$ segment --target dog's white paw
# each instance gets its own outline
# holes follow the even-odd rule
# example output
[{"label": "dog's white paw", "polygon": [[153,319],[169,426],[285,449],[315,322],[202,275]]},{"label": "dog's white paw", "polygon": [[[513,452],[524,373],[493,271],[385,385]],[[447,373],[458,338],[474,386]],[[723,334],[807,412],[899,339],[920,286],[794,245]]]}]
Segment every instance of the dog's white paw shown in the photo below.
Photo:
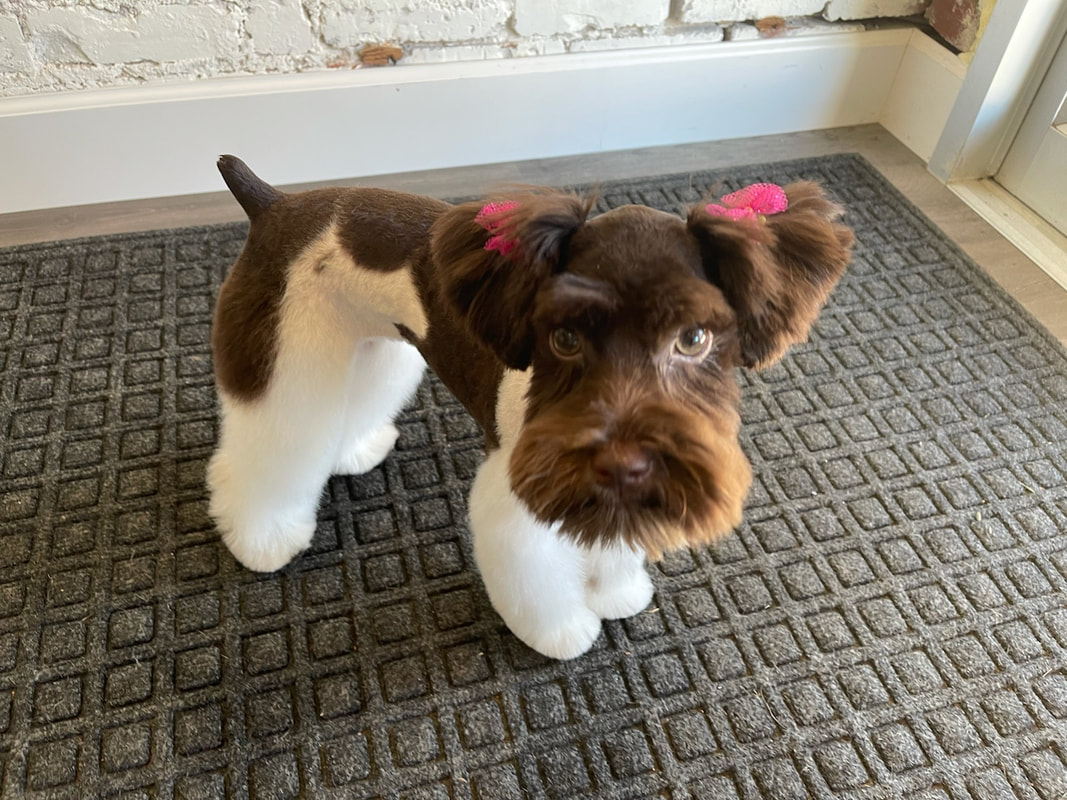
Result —
[{"label": "dog's white paw", "polygon": [[653,598],[653,585],[646,571],[642,568],[632,571],[623,581],[606,584],[592,577],[586,584],[586,602],[590,610],[602,619],[619,619],[632,616],[647,608]]},{"label": "dog's white paw", "polygon": [[247,492],[248,485],[257,486],[256,481],[246,480],[242,482],[235,480],[231,462],[223,453],[216,453],[209,463],[207,474],[207,482],[210,498],[208,510],[220,533],[223,542],[237,560],[248,569],[259,572],[271,572],[285,566],[298,554],[309,546],[316,529],[316,505],[304,507],[297,503],[268,508],[268,503],[280,501],[276,494]]},{"label": "dog's white paw", "polygon": [[344,452],[340,456],[333,470],[333,474],[361,474],[369,471],[380,464],[391,452],[399,435],[399,431],[393,424],[389,423],[359,439]]},{"label": "dog's white paw", "polygon": [[285,523],[270,523],[262,526],[253,531],[244,531],[219,524],[223,541],[238,562],[250,570],[258,572],[273,572],[285,566],[309,546],[316,529],[316,521],[312,519]]},{"label": "dog's white paw", "polygon": [[601,626],[601,619],[585,607],[579,609],[568,619],[559,624],[528,632],[518,636],[531,648],[548,657],[561,660],[573,659],[587,652],[592,646],[600,634]]}]

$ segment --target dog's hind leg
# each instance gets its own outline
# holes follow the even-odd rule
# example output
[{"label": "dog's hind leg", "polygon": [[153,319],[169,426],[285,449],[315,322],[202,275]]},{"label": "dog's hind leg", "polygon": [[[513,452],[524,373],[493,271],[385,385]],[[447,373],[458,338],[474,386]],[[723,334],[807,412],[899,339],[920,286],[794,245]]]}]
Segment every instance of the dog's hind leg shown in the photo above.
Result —
[{"label": "dog's hind leg", "polygon": [[218,526],[225,544],[243,565],[259,572],[279,569],[310,544],[316,525],[316,516],[321,494],[335,461],[345,418],[348,370],[357,344],[337,337],[315,349],[295,335],[283,340],[266,393],[252,400],[235,399],[220,389],[221,423],[219,446],[209,465],[207,478],[211,497],[209,509]]},{"label": "dog's hind leg", "polygon": [[302,413],[285,420],[274,397],[248,403],[223,396],[220,443],[208,466],[209,510],[219,529],[224,542],[238,561],[253,571],[273,571],[282,567],[309,545],[315,530],[317,506],[331,464],[322,454],[332,452],[334,444],[322,424],[307,430],[307,418]]},{"label": "dog's hind leg", "polygon": [[[336,465],[349,421],[351,389],[360,380],[360,346],[366,339],[388,333],[388,327],[353,310],[329,280],[332,273],[343,274],[343,268],[315,268],[334,251],[327,248],[326,255],[305,258],[292,268],[279,319],[278,346],[265,391],[251,399],[236,398],[220,387],[221,427],[218,448],[209,465],[210,514],[215,519],[225,544],[242,564],[255,571],[272,571],[280,568],[311,543],[323,487]],[[386,423],[400,401],[393,397],[388,411],[370,420],[369,425]],[[369,397],[377,387],[371,384],[362,387]]]},{"label": "dog's hind leg", "polygon": [[586,552],[586,602],[589,608],[602,619],[617,619],[633,616],[647,607],[652,599],[653,586],[644,566],[644,554],[621,543],[615,545],[590,547]]},{"label": "dog's hind leg", "polygon": [[470,518],[475,558],[491,602],[513,633],[533,649],[552,658],[567,659],[581,655],[593,645],[601,628],[600,618],[586,606],[584,560],[581,548],[557,534],[556,528],[539,523],[511,491],[507,470],[509,453],[503,449],[490,454],[478,472],[470,495]]},{"label": "dog's hind leg", "polygon": [[393,420],[415,393],[425,369],[425,362],[416,348],[404,341],[370,337],[362,341],[357,347],[350,371],[345,414],[337,456],[332,471],[336,474],[359,474],[373,469],[389,454],[398,436]]}]

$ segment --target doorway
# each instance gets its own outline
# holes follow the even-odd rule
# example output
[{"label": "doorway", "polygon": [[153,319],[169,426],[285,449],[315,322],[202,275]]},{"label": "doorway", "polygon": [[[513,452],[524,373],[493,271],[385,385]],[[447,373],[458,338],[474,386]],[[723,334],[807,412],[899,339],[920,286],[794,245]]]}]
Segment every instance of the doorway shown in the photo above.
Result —
[{"label": "doorway", "polygon": [[1020,129],[995,177],[996,181],[1033,210],[1062,234],[1067,235],[1067,101],[1067,36],[1060,43],[1056,54]]}]

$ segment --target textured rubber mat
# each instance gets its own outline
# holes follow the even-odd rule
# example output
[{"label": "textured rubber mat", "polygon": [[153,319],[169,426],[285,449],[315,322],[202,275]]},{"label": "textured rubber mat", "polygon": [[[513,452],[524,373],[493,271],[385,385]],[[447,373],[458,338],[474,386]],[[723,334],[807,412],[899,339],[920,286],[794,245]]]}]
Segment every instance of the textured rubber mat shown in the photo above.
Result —
[{"label": "textured rubber mat", "polygon": [[601,208],[635,201],[672,209],[698,198],[720,177],[729,189],[750,181],[816,178],[846,203],[859,239],[855,263],[820,319],[812,341],[765,373],[744,375],[744,444],[757,474],[743,527],[716,549],[677,553],[654,568],[654,607],[630,620],[608,623],[594,651],[570,663],[548,662],[514,640],[491,609],[473,567],[465,526],[465,491],[482,455],[477,428],[439,384],[428,381],[402,419],[399,447],[383,466],[364,476],[330,481],[312,549],[280,574],[262,577],[240,568],[220,544],[205,511],[204,470],[217,431],[207,336],[214,293],[243,242],[243,226],[184,229],[0,250],[0,461],[0,765],[3,797],[468,798],[909,798],[913,800],[1065,800],[1067,778],[1067,355],[859,156],[841,156],[689,176],[672,176],[602,186]]}]

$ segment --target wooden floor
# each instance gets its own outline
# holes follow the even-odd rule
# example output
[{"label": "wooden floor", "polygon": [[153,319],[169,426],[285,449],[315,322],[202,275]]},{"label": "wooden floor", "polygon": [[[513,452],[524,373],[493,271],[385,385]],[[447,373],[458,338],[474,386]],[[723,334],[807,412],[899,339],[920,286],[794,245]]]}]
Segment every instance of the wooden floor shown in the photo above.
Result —
[{"label": "wooden floor", "polygon": [[[495,184],[521,182],[545,185],[615,179],[702,169],[728,170],[729,166],[856,151],[873,163],[883,174],[1059,339],[1067,346],[1067,293],[927,172],[921,160],[878,125],[858,127],[514,163],[383,176],[377,176],[359,183],[441,196],[477,193]],[[243,213],[227,192],[211,194],[0,215],[0,247],[28,242],[237,220]],[[269,182],[269,164],[253,164],[253,168]]]}]

